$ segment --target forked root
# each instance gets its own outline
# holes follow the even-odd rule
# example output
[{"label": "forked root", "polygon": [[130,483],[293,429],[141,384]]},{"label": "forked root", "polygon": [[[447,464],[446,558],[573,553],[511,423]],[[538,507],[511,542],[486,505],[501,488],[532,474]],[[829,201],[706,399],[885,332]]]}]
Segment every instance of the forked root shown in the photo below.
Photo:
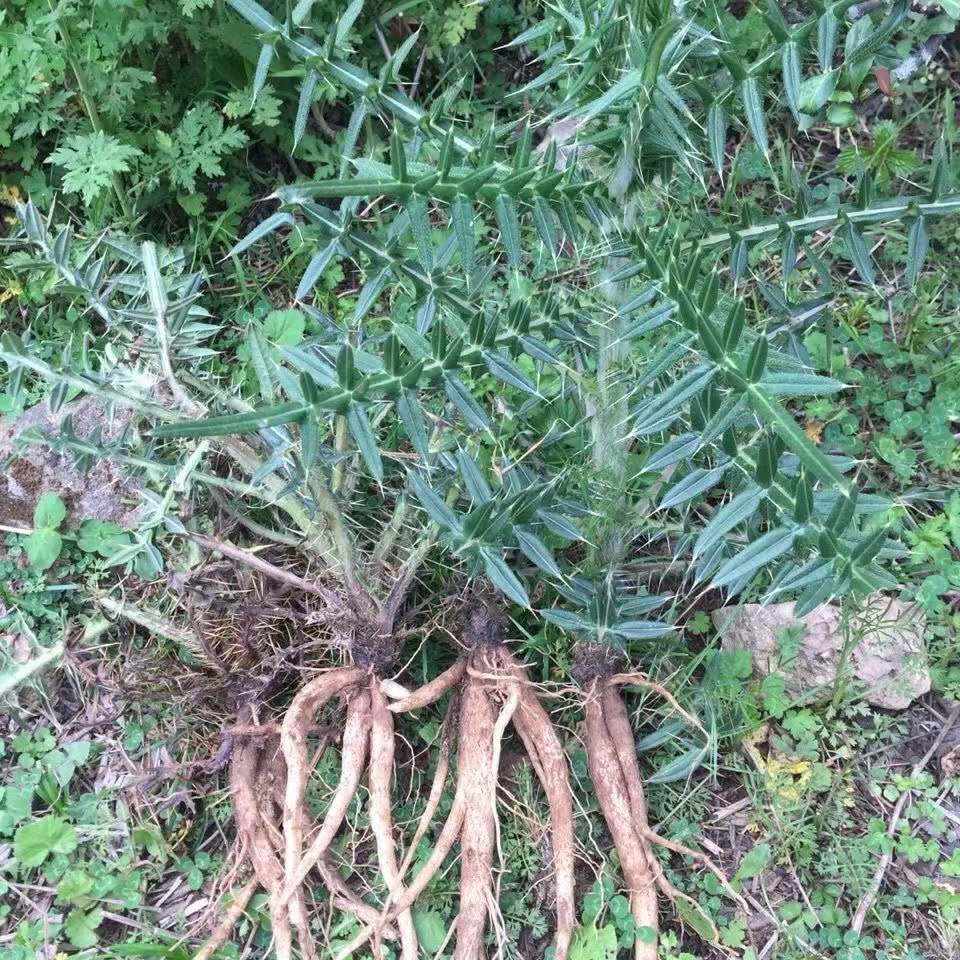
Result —
[{"label": "forked root", "polygon": [[340,828],[350,804],[357,791],[365,768],[371,728],[371,704],[368,689],[359,689],[349,693],[342,745],[340,778],[319,830],[307,850],[303,851],[305,813],[304,800],[306,780],[299,777],[294,781],[290,773],[290,756],[295,755],[298,763],[306,763],[305,737],[302,746],[296,735],[284,742],[284,752],[288,765],[284,812],[285,867],[285,886],[279,897],[280,904],[284,906],[304,882],[311,869],[321,861]]},{"label": "forked root", "polygon": [[289,956],[292,948],[291,918],[303,945],[304,955],[309,958],[315,957],[302,896],[298,895],[296,912],[292,913],[276,904],[276,896],[283,886],[283,870],[273,838],[278,832],[273,813],[272,797],[260,788],[269,784],[269,751],[278,749],[278,743],[259,738],[239,745],[234,750],[231,765],[231,786],[238,837],[242,853],[250,862],[259,885],[267,891],[276,952]]},{"label": "forked root", "polygon": [[[253,866],[257,883],[267,891],[277,960],[292,960],[294,930],[305,960],[317,957],[309,925],[305,884],[312,869],[317,871],[335,906],[356,916],[366,926],[338,955],[346,958],[372,938],[375,954],[381,939],[398,939],[401,960],[416,960],[420,952],[410,909],[439,870],[456,842],[461,846],[460,909],[453,927],[455,960],[481,960],[487,920],[497,921],[493,876],[494,853],[499,850],[497,775],[502,740],[511,722],[524,743],[548,803],[557,895],[555,960],[567,960],[575,919],[572,797],[564,752],[552,723],[521,666],[501,644],[484,642],[429,684],[388,705],[384,694],[397,695],[373,674],[353,667],[331,670],[309,682],[295,696],[276,734],[251,727],[251,736],[240,739],[230,772],[241,846]],[[457,784],[451,809],[432,851],[416,875],[406,884],[404,877],[440,803],[449,764],[452,725],[445,721],[436,773],[410,848],[399,865],[391,811],[394,740],[393,716],[434,702],[453,689],[452,711],[458,718]],[[366,769],[369,779],[370,823],[388,896],[381,910],[359,899],[326,858]],[[346,700],[340,777],[321,823],[310,837],[306,795],[311,768],[307,739],[324,704],[338,695]],[[238,718],[238,731],[250,726],[248,714]]]},{"label": "forked root", "polygon": [[635,960],[656,960],[658,924],[655,859],[648,840],[634,828],[639,815],[644,825],[646,821],[645,804],[640,815],[634,811],[628,786],[620,760],[620,754],[608,725],[601,682],[595,679],[587,690],[586,705],[586,749],[589,771],[601,812],[610,831],[629,893],[631,912],[636,926],[652,930],[653,935],[635,939]]},{"label": "forked root", "polygon": [[[307,954],[314,950],[303,903],[301,883],[291,884],[289,878],[297,872],[302,856],[303,838],[306,825],[305,794],[310,768],[307,750],[307,735],[320,708],[335,695],[356,685],[363,678],[363,672],[354,666],[329,671],[311,680],[296,694],[281,724],[281,747],[286,764],[286,781],[283,812],[284,855],[283,860],[283,880],[271,898],[270,910],[275,923],[284,910],[298,931],[301,947]],[[276,944],[277,960],[291,960],[292,954],[289,944],[278,939]]]},{"label": "forked root", "polygon": [[[350,887],[326,858],[322,856],[315,866],[330,896],[332,905],[340,911],[351,914],[362,923],[375,922],[379,917],[380,911],[375,907],[363,901]],[[278,825],[282,816],[284,801],[283,768],[279,776],[274,778],[273,788],[270,792],[273,802],[271,806],[269,799],[262,805],[263,815],[273,845],[278,854],[282,855],[283,845],[283,838]],[[382,932],[383,939],[396,940],[398,936],[396,929],[388,925]],[[282,754],[274,759],[279,761],[279,767],[284,768]],[[301,889],[296,895],[302,898],[304,893]],[[279,753],[279,742],[276,749]]]},{"label": "forked root", "polygon": [[[375,939],[398,939],[398,929],[381,911],[360,899],[327,860],[327,852],[343,821],[369,762],[372,829],[377,839],[379,864],[394,898],[404,894],[394,844],[390,794],[393,764],[393,721],[376,678],[357,668],[350,667],[328,671],[305,685],[294,698],[278,730],[262,731],[251,723],[251,709],[242,709],[235,729],[251,731],[249,736],[240,735],[232,755],[230,778],[238,837],[243,857],[251,862],[256,880],[250,882],[267,890],[277,960],[292,960],[294,928],[304,960],[314,960],[317,956],[309,924],[304,883],[311,870],[316,869],[335,906],[376,929]],[[318,830],[304,852],[308,821],[305,795],[312,764],[308,755],[307,737],[323,704],[339,694],[347,700],[339,781]],[[398,913],[402,960],[416,960],[419,951],[410,911]],[[218,928],[215,938],[229,936]]]},{"label": "forked root", "polygon": [[556,892],[555,958],[561,960],[567,957],[576,920],[574,881],[574,832],[571,789],[566,756],[551,719],[528,683],[524,669],[508,651],[503,651],[504,666],[520,681],[520,703],[513,719],[514,726],[527,751],[547,799],[550,822]]},{"label": "forked root", "polygon": [[[629,718],[619,691],[620,685],[635,685],[658,692],[689,723],[703,730],[699,721],[680,706],[668,691],[638,674],[618,674],[605,678],[595,678],[586,689],[586,742],[588,766],[600,807],[613,839],[630,894],[631,907],[635,923],[658,932],[657,888],[671,901],[684,900],[713,927],[713,940],[717,938],[716,928],[695,901],[669,883],[652,849],[658,845],[692,858],[714,873],[730,896],[742,903],[721,870],[704,854],[660,836],[651,829],[648,820],[646,800]],[[657,960],[656,938],[646,937],[647,942],[636,939],[635,960]]]},{"label": "forked root", "polygon": [[[435,701],[461,679],[456,790],[451,811],[426,862],[404,890],[392,895],[379,924],[370,924],[338,954],[338,960],[351,956],[380,931],[380,924],[399,918],[417,899],[439,870],[455,841],[461,840],[460,909],[453,926],[456,936],[454,960],[480,960],[486,926],[494,905],[492,868],[498,828],[495,806],[500,745],[507,726],[512,723],[525,745],[548,802],[557,894],[556,960],[567,960],[575,920],[572,798],[565,757],[549,716],[540,704],[521,665],[500,645],[481,646],[432,683],[389,706],[390,712],[400,712]],[[438,803],[447,768],[445,737],[434,782],[412,846],[401,867],[401,879]],[[494,706],[497,700],[504,702],[498,714]]]}]

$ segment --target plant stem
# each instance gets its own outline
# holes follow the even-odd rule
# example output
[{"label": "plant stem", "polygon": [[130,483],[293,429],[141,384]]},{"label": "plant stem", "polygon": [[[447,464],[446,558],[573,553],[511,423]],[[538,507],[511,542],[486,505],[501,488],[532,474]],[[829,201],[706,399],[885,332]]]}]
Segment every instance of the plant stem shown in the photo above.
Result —
[{"label": "plant stem", "polygon": [[0,678],[0,696],[3,696],[40,671],[60,658],[65,653],[65,644],[61,641],[44,650],[40,654],[24,663],[19,665],[13,670]]},{"label": "plant stem", "polygon": [[344,580],[352,599],[363,608],[366,613],[372,613],[374,605],[369,593],[361,584],[357,575],[353,541],[346,527],[342,513],[331,491],[317,476],[313,475],[308,482],[311,493],[320,511],[328,521],[336,553],[341,566]]},{"label": "plant stem", "polygon": [[108,403],[115,403],[120,406],[163,421],[173,421],[179,417],[175,412],[164,407],[141,398],[135,397],[99,383],[90,377],[67,370],[56,370],[45,362],[24,351],[14,350],[12,340],[5,339],[0,344],[0,359],[12,367],[23,366],[47,380],[66,383],[82,392],[95,396]]},{"label": "plant stem", "polygon": [[[59,15],[53,1],[47,0],[63,43],[64,53],[76,81],[82,102],[94,131],[98,133],[106,133],[102,122],[85,73],[75,53],[75,49],[69,29]],[[134,217],[133,209],[130,203],[127,190],[119,173],[115,173],[112,179],[114,191],[126,219],[132,223]]]},{"label": "plant stem", "polygon": [[405,497],[401,496],[396,501],[391,519],[383,530],[379,540],[373,552],[372,559],[375,564],[383,564],[396,541],[402,528],[407,510],[407,502]]},{"label": "plant stem", "polygon": [[187,413],[198,414],[203,410],[186,394],[175,375],[170,354],[170,341],[166,321],[168,303],[160,272],[155,245],[151,240],[140,245],[148,287],[148,291],[155,318],[155,334],[162,373],[178,405]]},{"label": "plant stem", "polygon": [[837,224],[844,213],[851,222],[867,224],[888,222],[902,218],[914,208],[920,216],[941,216],[960,212],[960,194],[945,195],[938,200],[926,201],[921,197],[908,197],[879,201],[872,206],[861,209],[850,209],[820,210],[801,217],[787,218],[743,228],[734,228],[721,232],[709,234],[685,245],[684,250],[696,248],[704,250],[723,249],[730,246],[732,242],[742,239],[752,243],[776,238],[784,227],[796,233],[811,233],[829,228]]},{"label": "plant stem", "polygon": [[343,456],[347,449],[349,436],[348,431],[348,424],[346,416],[342,414],[337,414],[335,422],[334,451],[338,459],[333,468],[331,491],[335,495],[343,489],[345,481],[347,458]]},{"label": "plant stem", "polygon": [[[596,411],[591,424],[592,451],[591,457],[598,476],[604,480],[595,487],[600,493],[601,502],[593,504],[601,519],[602,528],[598,530],[594,552],[596,562],[604,568],[620,561],[630,530],[620,513],[625,491],[625,474],[630,445],[630,422],[628,393],[623,362],[628,352],[628,343],[622,339],[623,319],[618,310],[608,318],[602,318],[595,324],[597,339],[596,372]],[[611,298],[616,299],[618,292],[614,286]]]}]

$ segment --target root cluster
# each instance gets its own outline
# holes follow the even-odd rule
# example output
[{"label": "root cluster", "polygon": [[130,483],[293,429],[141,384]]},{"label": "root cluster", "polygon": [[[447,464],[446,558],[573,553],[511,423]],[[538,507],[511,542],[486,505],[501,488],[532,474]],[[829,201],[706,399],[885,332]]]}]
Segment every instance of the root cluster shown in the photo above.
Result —
[{"label": "root cluster", "polygon": [[[427,705],[459,684],[457,783],[450,812],[423,866],[404,888],[403,881],[409,853],[377,923],[368,924],[340,955],[347,956],[379,933],[382,924],[399,920],[427,887],[458,840],[460,847],[460,910],[453,926],[455,960],[481,960],[487,923],[496,912],[493,873],[499,831],[496,804],[500,748],[507,728],[511,723],[524,744],[548,801],[557,895],[555,945],[556,960],[566,959],[574,926],[573,818],[569,779],[562,747],[547,713],[538,700],[520,664],[500,645],[477,648],[432,682],[389,707],[388,712],[403,712]],[[440,766],[414,841],[419,842],[439,800],[446,763]]]},{"label": "root cluster", "polygon": [[[257,728],[248,707],[238,715],[236,731],[266,732],[262,735],[238,734],[231,762],[230,779],[240,851],[254,875],[198,958],[210,956],[212,941],[223,942],[257,885],[267,892],[277,960],[292,960],[295,940],[306,960],[318,957],[311,929],[313,875],[320,880],[335,907],[355,916],[362,930],[338,955],[346,958],[371,941],[375,956],[382,940],[395,941],[400,960],[415,960],[420,954],[411,908],[458,844],[460,860],[460,907],[449,935],[455,937],[453,960],[482,960],[488,923],[501,930],[496,898],[499,842],[497,798],[501,745],[510,725],[521,739],[547,801],[556,895],[555,958],[567,960],[575,924],[573,814],[567,760],[553,725],[524,669],[501,642],[481,642],[436,679],[410,693],[360,667],[344,667],[321,673],[298,691],[278,727]],[[657,844],[694,858],[715,872],[729,890],[722,873],[700,853],[660,837],[650,828],[631,727],[619,690],[622,683],[657,687],[637,675],[604,675],[586,682],[585,741],[590,777],[620,861],[636,926],[644,929],[636,942],[636,960],[656,960],[659,894],[696,904],[669,883],[653,851]],[[394,761],[394,715],[426,707],[451,692],[434,780],[406,855],[399,857],[390,804]],[[379,908],[363,901],[329,861],[329,851],[366,774],[370,825],[385,890]],[[313,824],[306,802],[307,785],[314,764],[331,733],[323,727],[320,750],[311,758],[307,744],[321,709],[336,697],[345,704],[339,780],[320,824]],[[414,854],[433,822],[449,772],[454,741],[456,781],[451,808],[433,846],[413,877],[406,877]]]}]

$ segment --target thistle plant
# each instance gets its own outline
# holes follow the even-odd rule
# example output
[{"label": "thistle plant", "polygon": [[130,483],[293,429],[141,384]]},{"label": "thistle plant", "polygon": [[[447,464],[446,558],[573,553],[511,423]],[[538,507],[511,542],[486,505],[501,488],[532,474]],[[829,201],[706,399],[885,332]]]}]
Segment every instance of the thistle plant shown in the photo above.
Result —
[{"label": "thistle plant", "polygon": [[[16,384],[35,376],[51,382],[54,406],[77,390],[133,412],[132,429],[111,445],[65,430],[44,442],[84,458],[114,457],[152,490],[135,547],[162,567],[187,539],[247,563],[249,553],[209,534],[206,518],[214,501],[263,543],[293,547],[313,572],[308,578],[257,559],[259,571],[319,597],[323,630],[349,661],[301,682],[280,722],[283,794],[265,802],[251,787],[269,763],[264,739],[251,737],[234,750],[231,778],[238,827],[258,882],[268,891],[277,957],[316,955],[305,885],[315,870],[339,907],[358,916],[364,929],[342,955],[385,937],[397,938],[403,960],[419,955],[410,909],[458,840],[461,862],[455,958],[483,956],[495,851],[496,772],[502,738],[511,723],[525,745],[548,802],[556,889],[555,957],[567,957],[575,921],[571,787],[562,744],[509,639],[508,604],[569,634],[571,673],[583,691],[589,771],[630,892],[639,960],[655,958],[660,895],[688,919],[700,910],[666,878],[654,849],[682,853],[724,878],[702,853],[657,836],[648,823],[643,782],[621,688],[635,685],[663,695],[697,745],[673,776],[686,777],[709,747],[709,726],[646,676],[644,662],[674,631],[681,598],[649,593],[630,570],[638,551],[671,558],[692,588],[796,600],[798,614],[832,599],[896,586],[883,561],[898,554],[885,529],[864,522],[884,504],[858,493],[851,462],[818,448],[796,422],[792,400],[842,391],[843,383],[811,372],[745,296],[751,253],[760,243],[779,242],[781,285],[760,284],[773,315],[810,323],[825,315],[830,290],[796,301],[801,274],[830,279],[810,235],[827,235],[868,285],[875,279],[864,231],[906,218],[910,280],[924,264],[928,218],[957,211],[944,150],[937,152],[927,192],[878,200],[862,170],[846,204],[818,210],[800,177],[788,184],[797,205],[703,232],[694,209],[653,230],[624,215],[624,197],[641,198],[649,176],[685,166],[712,199],[701,152],[724,174],[727,114],[739,103],[747,130],[768,157],[766,96],[776,93],[797,120],[814,109],[801,74],[816,42],[820,69],[830,74],[879,51],[904,21],[900,6],[834,62],[837,26],[849,4],[816,5],[811,18],[791,26],[770,6],[771,47],[750,67],[729,56],[713,14],[646,3],[639,18],[611,1],[547,20],[515,41],[519,48],[549,37],[543,72],[515,94],[518,101],[558,83],[560,106],[545,120],[576,119],[574,143],[562,143],[526,118],[468,137],[442,94],[426,110],[397,91],[409,45],[399,48],[375,78],[349,60],[349,33],[362,8],[354,2],[322,41],[304,28],[309,2],[278,19],[252,0],[229,0],[262,41],[253,90],[281,58],[302,65],[304,77],[294,139],[300,138],[321,85],[354,98],[341,168],[333,180],[295,182],[276,191],[277,208],[232,248],[237,259],[278,233],[297,233],[311,256],[291,298],[323,331],[296,345],[273,345],[255,323],[244,333],[256,392],[230,393],[207,369],[221,325],[202,308],[204,278],[183,271],[183,258],[146,243],[104,236],[80,247],[29,204],[21,208],[19,243],[53,277],[53,290],[88,305],[101,324],[96,342],[76,345],[57,363],[42,358],[28,339],[5,334],[0,351]],[[454,802],[429,857],[409,879],[410,857],[436,811],[450,759],[446,753],[408,855],[398,858],[390,810],[394,714],[425,708],[452,691],[459,722]],[[405,638],[425,622],[438,560],[476,587],[456,613],[458,647],[450,668],[413,692],[395,682]],[[365,772],[369,783],[370,820],[387,894],[379,911],[358,898],[329,862],[329,850]],[[339,696],[346,701],[340,782],[323,820],[312,834],[307,808],[308,733],[322,705]],[[348,260],[364,277],[351,318],[338,325],[311,305],[315,285],[331,264]],[[255,703],[240,702],[237,722],[249,724]],[[187,521],[176,510],[184,497],[193,504]]]}]

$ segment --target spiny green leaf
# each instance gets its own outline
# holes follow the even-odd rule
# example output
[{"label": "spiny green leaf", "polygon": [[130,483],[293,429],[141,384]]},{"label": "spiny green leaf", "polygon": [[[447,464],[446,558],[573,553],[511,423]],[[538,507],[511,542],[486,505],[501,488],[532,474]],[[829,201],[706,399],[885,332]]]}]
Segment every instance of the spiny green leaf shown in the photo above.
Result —
[{"label": "spiny green leaf", "polygon": [[426,198],[413,194],[406,203],[406,208],[411,228],[417,248],[418,258],[425,271],[431,271],[433,267],[433,245],[431,231],[429,223]]},{"label": "spiny green leaf", "polygon": [[502,193],[497,196],[494,204],[494,208],[502,242],[507,254],[508,263],[515,269],[519,267],[521,258],[520,233],[520,226],[515,203],[512,197]]},{"label": "spiny green leaf", "polygon": [[474,238],[474,212],[470,198],[463,194],[458,194],[453,201],[451,209],[451,217],[463,266],[468,276],[472,273],[474,266],[475,247]]},{"label": "spiny green leaf", "polygon": [[519,528],[514,528],[514,534],[521,551],[529,560],[549,575],[559,578],[563,575],[548,547],[532,532]]},{"label": "spiny green leaf", "polygon": [[663,723],[657,730],[637,740],[635,747],[638,752],[646,752],[656,749],[665,744],[674,740],[686,730],[685,720],[674,720]]},{"label": "spiny green leaf", "polygon": [[749,487],[715,511],[710,520],[701,532],[693,546],[693,556],[697,557],[702,555],[731,530],[754,515],[764,496],[764,491],[756,487]]},{"label": "spiny green leaf", "polygon": [[352,0],[344,10],[337,23],[334,42],[336,47],[341,47],[344,43],[357,18],[362,10],[364,0]]},{"label": "spiny green leaf", "polygon": [[411,390],[402,390],[396,399],[396,408],[410,443],[425,464],[429,458],[428,447],[428,441],[424,419],[419,404],[416,393]]},{"label": "spiny green leaf", "polygon": [[907,285],[913,290],[926,259],[929,243],[928,233],[925,218],[921,215],[913,217],[908,234],[908,245],[906,271]]},{"label": "spiny green leaf", "polygon": [[839,20],[829,7],[826,12],[822,14],[817,23],[817,40],[818,56],[821,68],[825,71],[831,68],[835,49]]},{"label": "spiny green leaf", "polygon": [[332,240],[312,256],[296,290],[294,297],[295,301],[303,301],[308,294],[312,291],[316,283],[323,274],[329,264],[338,251],[338,240]]},{"label": "spiny green leaf", "polygon": [[293,147],[295,151],[305,131],[308,117],[319,75],[315,70],[309,70],[306,75],[301,85],[293,133]]},{"label": "spiny green leaf", "polygon": [[693,470],[670,488],[661,499],[658,505],[658,509],[666,509],[688,501],[716,485],[722,477],[728,465],[724,464],[711,469],[697,468]]},{"label": "spiny green leaf", "polygon": [[769,158],[769,147],[765,117],[762,100],[762,94],[756,77],[749,76],[741,82],[740,89],[741,97],[746,115],[747,123],[757,145],[765,157]]},{"label": "spiny green leaf", "polygon": [[805,467],[816,477],[823,481],[844,496],[849,495],[850,486],[843,478],[832,462],[815,446],[787,412],[773,398],[769,397],[759,384],[753,383],[748,386],[748,394],[751,405],[761,418],[772,427]]},{"label": "spiny green leaf", "polygon": [[417,471],[411,471],[408,475],[408,482],[412,491],[433,521],[443,528],[456,533],[462,532],[461,524],[454,513],[436,493],[425,479]]},{"label": "spiny green leaf", "polygon": [[252,89],[252,102],[255,102],[266,81],[270,65],[275,53],[275,44],[267,42],[263,44],[258,57]]},{"label": "spiny green leaf", "polygon": [[512,362],[496,350],[483,350],[483,358],[491,374],[509,385],[517,388],[534,397],[539,396],[535,386]]},{"label": "spiny green leaf", "polygon": [[684,433],[674,438],[652,454],[644,464],[644,470],[648,472],[658,472],[664,469],[690,457],[700,449],[700,438],[698,434],[692,433]]},{"label": "spiny green leaf", "polygon": [[350,431],[357,443],[361,454],[366,465],[372,476],[380,483],[383,479],[383,467],[378,445],[367,415],[361,404],[357,403],[351,403],[347,411],[347,420]]},{"label": "spiny green leaf", "polygon": [[789,41],[783,45],[781,52],[782,66],[782,76],[786,101],[795,119],[799,120],[800,108],[800,88],[802,80],[799,45],[795,42]]},{"label": "spiny green leaf", "polygon": [[764,376],[761,382],[762,388],[771,396],[781,397],[818,396],[829,395],[848,388],[848,385],[829,377],[806,373],[787,372],[783,373],[768,371]]},{"label": "spiny green leaf", "polygon": [[548,201],[543,196],[536,196],[533,201],[533,217],[535,226],[542,242],[554,257],[558,249],[558,237],[556,229],[554,215]]},{"label": "spiny green leaf", "polygon": [[663,622],[642,620],[627,620],[616,622],[610,626],[610,630],[629,640],[645,640],[658,638],[672,632],[675,628]]},{"label": "spiny green leaf", "polygon": [[478,430],[488,429],[490,425],[487,415],[470,392],[456,375],[449,374],[444,377],[445,389],[448,397],[473,429]]},{"label": "spiny green leaf", "polygon": [[271,370],[271,363],[266,346],[256,324],[250,324],[247,329],[246,344],[257,380],[260,394],[263,401],[268,404],[273,401],[275,388]]},{"label": "spiny green leaf", "polygon": [[790,550],[797,532],[790,529],[777,529],[766,534],[751,543],[732,558],[722,565],[713,578],[711,587],[720,588],[747,577],[762,567],[770,564]]},{"label": "spiny green leaf", "polygon": [[848,254],[862,280],[872,286],[875,282],[875,273],[871,259],[870,254],[862,235],[852,222],[848,220],[841,232],[844,238]]},{"label": "spiny green leaf", "polygon": [[597,624],[575,612],[560,608],[542,609],[537,612],[546,620],[562,629],[574,632],[592,633],[598,629]]},{"label": "spiny green leaf", "polygon": [[474,504],[485,503],[491,499],[492,493],[475,459],[461,448],[457,452],[457,460],[459,468],[469,495]]},{"label": "spiny green leaf", "polygon": [[529,607],[529,598],[525,589],[520,581],[501,557],[488,548],[484,548],[482,554],[485,573],[490,582],[513,602],[524,607]]},{"label": "spiny green leaf", "polygon": [[283,226],[293,226],[295,222],[292,214],[282,211],[274,214],[264,220],[233,246],[227,256],[236,256],[243,252],[263,238]]},{"label": "spiny green leaf", "polygon": [[687,779],[702,762],[709,752],[709,743],[702,746],[690,749],[654,772],[654,773],[645,779],[645,783],[654,784],[669,783]]},{"label": "spiny green leaf", "polygon": [[709,108],[707,116],[707,136],[711,159],[722,180],[723,175],[727,129],[727,120],[724,108],[719,102],[714,102]]}]

